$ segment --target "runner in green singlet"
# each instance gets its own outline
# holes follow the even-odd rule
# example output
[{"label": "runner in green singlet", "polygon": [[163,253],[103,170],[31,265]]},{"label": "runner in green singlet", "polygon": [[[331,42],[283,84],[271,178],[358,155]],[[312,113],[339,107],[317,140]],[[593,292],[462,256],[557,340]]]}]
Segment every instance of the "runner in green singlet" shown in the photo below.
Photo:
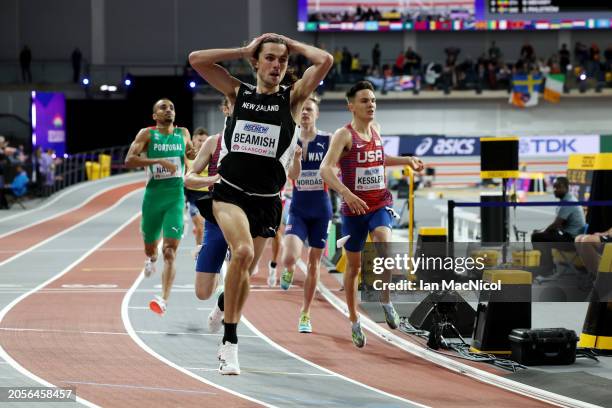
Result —
[{"label": "runner in green singlet", "polygon": [[174,263],[178,246],[183,233],[183,215],[184,203],[183,180],[185,156],[191,159],[195,158],[195,152],[187,129],[174,126],[175,112],[173,103],[167,99],[161,99],[153,105],[153,117],[157,126],[141,129],[131,145],[126,157],[125,162],[127,168],[145,167],[147,177],[147,181],[142,208],[141,230],[143,235],[146,258],[144,272],[146,278],[155,272],[155,264],[158,256],[157,249],[163,229],[163,239],[162,250],[164,261],[164,269],[162,277],[162,295],[154,298],[149,305],[151,310],[160,315],[164,314],[175,275]]}]

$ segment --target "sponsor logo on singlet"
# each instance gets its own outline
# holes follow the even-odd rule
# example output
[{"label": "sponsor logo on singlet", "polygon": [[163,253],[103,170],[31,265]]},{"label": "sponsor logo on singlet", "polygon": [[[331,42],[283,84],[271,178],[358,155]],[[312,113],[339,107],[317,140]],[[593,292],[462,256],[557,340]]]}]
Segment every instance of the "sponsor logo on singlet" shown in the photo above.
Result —
[{"label": "sponsor logo on singlet", "polygon": [[355,191],[367,191],[385,189],[385,173],[384,166],[380,166],[368,167],[356,167],[355,187]]},{"label": "sponsor logo on singlet", "polygon": [[302,170],[299,178],[295,181],[295,185],[298,191],[319,191],[324,189],[323,181],[320,175],[319,170]]},{"label": "sponsor logo on singlet", "polygon": [[279,142],[280,132],[280,126],[260,123],[243,120],[237,120],[231,140],[231,151],[236,152],[252,154],[267,157],[276,157]]}]

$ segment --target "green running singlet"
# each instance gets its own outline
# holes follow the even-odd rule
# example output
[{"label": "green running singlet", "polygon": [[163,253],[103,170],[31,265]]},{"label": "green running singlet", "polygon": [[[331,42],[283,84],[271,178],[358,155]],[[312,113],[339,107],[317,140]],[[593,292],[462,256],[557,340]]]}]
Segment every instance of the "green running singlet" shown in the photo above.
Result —
[{"label": "green running singlet", "polygon": [[147,182],[142,207],[141,229],[144,241],[147,245],[158,240],[163,228],[163,238],[181,239],[183,232],[183,221],[184,201],[183,184],[185,145],[182,129],[175,127],[173,134],[163,134],[154,128],[150,128],[150,140],[148,144],[147,153],[147,158],[162,158],[170,161],[177,166],[177,171],[173,174],[158,164],[146,166]]}]

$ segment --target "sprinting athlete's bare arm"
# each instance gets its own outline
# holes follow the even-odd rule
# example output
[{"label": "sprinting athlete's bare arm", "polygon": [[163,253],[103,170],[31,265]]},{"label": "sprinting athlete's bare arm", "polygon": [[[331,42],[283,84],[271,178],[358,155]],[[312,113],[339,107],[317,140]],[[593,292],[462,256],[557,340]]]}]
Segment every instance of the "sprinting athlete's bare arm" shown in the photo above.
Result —
[{"label": "sprinting athlete's bare arm", "polygon": [[353,193],[341,182],[336,173],[335,169],[339,161],[344,153],[352,148],[352,140],[350,132],[345,128],[340,128],[333,134],[329,148],[320,166],[320,174],[325,183],[331,188],[338,192],[354,214],[359,215],[364,214],[368,208],[367,204]]},{"label": "sprinting athlete's bare arm", "polygon": [[160,165],[172,173],[176,172],[177,168],[176,165],[169,161],[161,158],[154,158],[154,159],[141,156],[141,155],[146,149],[150,140],[150,134],[149,129],[143,127],[139,132],[132,143],[125,158],[125,164],[126,168],[135,168],[144,167],[155,164],[159,164]]},{"label": "sprinting athlete's bare arm", "polygon": [[186,128],[179,128],[182,130],[185,144],[185,155],[189,160],[193,160],[196,157],[197,153],[195,149],[191,140],[191,136],[189,130]]},{"label": "sprinting athlete's bare arm", "polygon": [[202,145],[196,157],[184,178],[185,187],[193,189],[208,187],[215,183],[220,177],[218,174],[214,176],[200,176],[200,174],[209,164],[217,145],[219,135],[208,137]]},{"label": "sprinting athlete's bare arm", "polygon": [[280,37],[286,41],[290,53],[297,53],[302,55],[308,59],[312,64],[304,73],[302,77],[293,86],[291,94],[291,110],[295,121],[299,123],[299,117],[304,101],[316,90],[320,83],[326,76],[333,65],[333,56],[324,50],[308,45],[281,35]]},{"label": "sprinting athlete's bare arm", "polygon": [[288,177],[294,180],[296,180],[300,175],[301,171],[301,167],[302,149],[300,146],[296,146],[294,153],[292,165],[290,167],[288,173]]},{"label": "sprinting athlete's bare arm", "polygon": [[262,35],[254,39],[250,44],[245,47],[226,49],[213,49],[194,51],[189,54],[189,61],[191,65],[198,73],[203,78],[211,85],[226,96],[232,104],[235,102],[236,96],[241,83],[238,79],[233,76],[223,67],[216,62],[235,60],[252,57],[259,43],[266,35]]},{"label": "sprinting athlete's bare arm", "polygon": [[[424,167],[424,163],[420,159],[415,156],[405,156],[407,157],[394,156],[385,154],[385,166],[406,165],[410,166],[413,170],[417,171],[421,171]],[[380,136],[381,133],[381,128],[379,123],[375,122],[372,125]]]}]

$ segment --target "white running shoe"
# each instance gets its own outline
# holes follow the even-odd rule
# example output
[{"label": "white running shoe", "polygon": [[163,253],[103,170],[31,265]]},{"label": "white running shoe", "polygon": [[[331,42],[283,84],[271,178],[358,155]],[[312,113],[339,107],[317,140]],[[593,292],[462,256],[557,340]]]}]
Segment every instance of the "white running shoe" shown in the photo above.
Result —
[{"label": "white running shoe", "polygon": [[149,306],[150,310],[159,315],[162,316],[165,314],[167,307],[165,300],[161,297],[159,296],[155,296],[155,298],[150,302]]},{"label": "white running shoe", "polygon": [[268,267],[269,271],[267,282],[268,286],[272,288],[273,287],[276,285],[276,276],[277,278],[276,268],[269,265]]},{"label": "white running shoe", "polygon": [[221,344],[218,352],[220,363],[218,372],[223,375],[240,375],[240,370],[238,358],[238,344],[234,344],[227,342],[225,344]]},{"label": "white running shoe", "polygon": [[148,278],[149,277],[153,274],[155,273],[156,269],[155,261],[152,261],[151,258],[146,258],[144,266],[144,276]]},{"label": "white running shoe", "polygon": [[224,312],[220,310],[219,306],[216,303],[213,309],[208,316],[207,322],[207,326],[210,333],[216,333],[220,330],[223,325]]}]

